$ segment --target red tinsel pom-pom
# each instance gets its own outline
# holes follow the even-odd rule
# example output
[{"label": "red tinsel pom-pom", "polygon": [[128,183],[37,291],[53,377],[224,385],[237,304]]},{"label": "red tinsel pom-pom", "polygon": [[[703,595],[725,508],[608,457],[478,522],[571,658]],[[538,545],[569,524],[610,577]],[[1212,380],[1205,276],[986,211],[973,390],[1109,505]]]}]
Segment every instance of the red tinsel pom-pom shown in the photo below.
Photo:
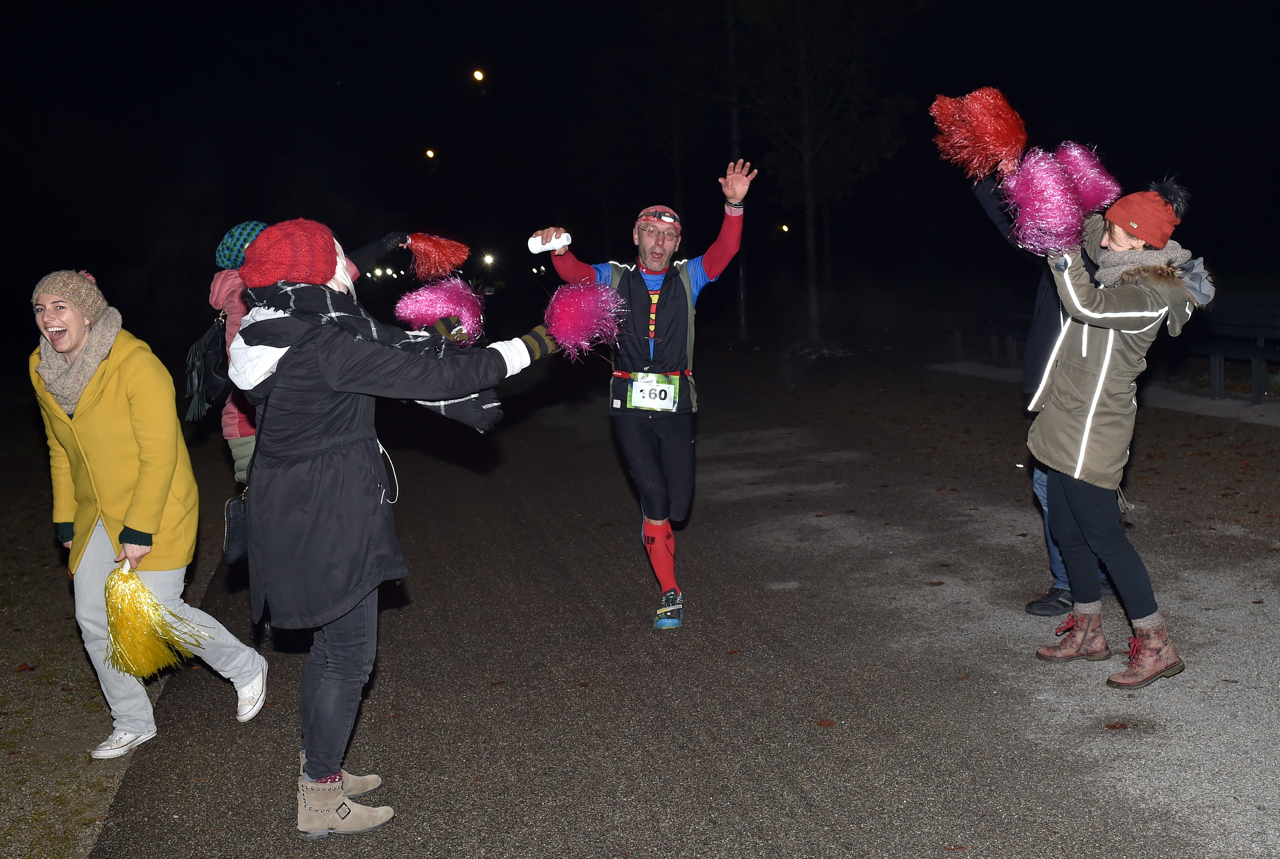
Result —
[{"label": "red tinsel pom-pom", "polygon": [[960,98],[951,98],[939,95],[929,109],[939,131],[935,141],[943,158],[961,166],[969,177],[978,181],[996,169],[1006,174],[1014,170],[1027,141],[1025,126],[1022,119],[1012,108],[998,89],[986,86]]},{"label": "red tinsel pom-pom", "polygon": [[468,284],[457,277],[449,277],[429,283],[402,296],[395,306],[395,316],[417,330],[426,328],[445,318],[455,317],[464,335],[463,345],[474,343],[483,331],[483,301]]},{"label": "red tinsel pom-pom", "polygon": [[607,285],[595,282],[581,282],[560,287],[553,296],[546,309],[545,322],[549,334],[570,360],[577,360],[594,346],[601,343],[612,345],[617,342],[621,316],[625,303],[616,291]]},{"label": "red tinsel pom-pom", "polygon": [[415,277],[424,282],[447,275],[459,267],[471,253],[467,246],[455,241],[420,233],[409,234],[409,246],[414,258]]}]

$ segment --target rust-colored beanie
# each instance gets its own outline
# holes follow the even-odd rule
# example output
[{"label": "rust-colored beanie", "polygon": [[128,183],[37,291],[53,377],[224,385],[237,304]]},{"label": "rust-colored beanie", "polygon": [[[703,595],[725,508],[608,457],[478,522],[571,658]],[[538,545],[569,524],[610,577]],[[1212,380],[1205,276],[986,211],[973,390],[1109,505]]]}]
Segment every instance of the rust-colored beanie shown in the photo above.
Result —
[{"label": "rust-colored beanie", "polygon": [[36,286],[32,296],[33,306],[39,294],[47,294],[61,298],[77,308],[85,316],[89,323],[96,322],[108,306],[105,298],[97,287],[94,278],[86,272],[65,270],[51,273],[42,278]]},{"label": "rust-colored beanie", "polygon": [[333,279],[337,270],[338,256],[334,237],[329,228],[317,222],[304,219],[296,219],[275,224],[261,231],[244,251],[244,261],[238,272],[248,288],[264,287],[281,281],[322,285]]},{"label": "rust-colored beanie", "polygon": [[1168,242],[1174,229],[1181,221],[1171,204],[1160,194],[1155,191],[1143,191],[1121,197],[1105,213],[1106,219],[1155,248],[1162,249]]}]

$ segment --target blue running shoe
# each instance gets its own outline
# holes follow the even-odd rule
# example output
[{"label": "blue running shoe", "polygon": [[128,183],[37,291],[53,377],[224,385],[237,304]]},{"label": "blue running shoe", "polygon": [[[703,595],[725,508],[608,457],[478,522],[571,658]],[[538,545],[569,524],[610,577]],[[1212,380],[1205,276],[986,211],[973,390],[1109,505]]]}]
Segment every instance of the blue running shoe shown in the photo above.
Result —
[{"label": "blue running shoe", "polygon": [[673,589],[666,591],[663,595],[662,602],[655,615],[654,624],[654,629],[676,629],[682,627],[683,603],[682,594]]}]

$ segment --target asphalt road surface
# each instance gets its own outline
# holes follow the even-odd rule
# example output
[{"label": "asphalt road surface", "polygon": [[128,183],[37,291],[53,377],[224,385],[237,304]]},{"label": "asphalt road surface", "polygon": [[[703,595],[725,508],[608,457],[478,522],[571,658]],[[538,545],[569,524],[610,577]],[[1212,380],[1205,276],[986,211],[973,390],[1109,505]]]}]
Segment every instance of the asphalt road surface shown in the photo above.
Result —
[{"label": "asphalt road surface", "polygon": [[[1054,666],[1032,658],[1058,621],[1025,615],[1022,604],[1050,585],[1038,511],[1031,497],[1022,395],[1014,384],[935,371],[913,345],[888,338],[846,358],[801,359],[709,342],[699,350],[698,489],[692,519],[677,535],[677,572],[686,600],[684,629],[660,632],[650,628],[659,593],[640,546],[640,514],[611,443],[604,396],[605,362],[544,361],[502,389],[509,416],[498,432],[484,437],[413,409],[387,403],[378,420],[402,485],[395,516],[412,575],[384,588],[379,655],[345,763],[349,771],[381,773],[386,785],[364,800],[395,807],[395,819],[374,833],[306,842],[295,831],[298,724],[296,694],[307,642],[295,634],[261,644],[271,664],[269,704],[252,723],[236,723],[232,687],[204,668],[171,675],[156,705],[160,735],[134,752],[92,855],[96,857],[1021,857],[1239,857],[1280,855],[1276,618],[1280,429],[1154,408],[1142,409],[1126,489],[1131,537],[1152,571],[1157,597],[1187,671],[1134,693],[1106,688],[1105,676],[1122,668],[1128,630],[1115,599],[1104,599],[1104,621],[1115,659]],[[220,438],[194,445],[205,508],[199,563],[212,578],[201,606],[249,641],[247,574],[218,563],[220,501],[232,491]]]}]

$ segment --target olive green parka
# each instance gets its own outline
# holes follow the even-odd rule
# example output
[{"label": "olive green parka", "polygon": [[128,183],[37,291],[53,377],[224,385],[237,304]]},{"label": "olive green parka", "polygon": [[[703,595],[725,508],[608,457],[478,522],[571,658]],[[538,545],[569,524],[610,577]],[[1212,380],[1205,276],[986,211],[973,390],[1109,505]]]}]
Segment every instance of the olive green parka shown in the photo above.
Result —
[{"label": "olive green parka", "polygon": [[[1126,271],[1112,287],[1099,287],[1089,279],[1078,250],[1048,259],[1065,313],[1064,322],[1044,375],[1029,407],[1037,416],[1028,434],[1028,446],[1035,457],[1047,466],[1072,477],[1103,488],[1117,489],[1129,454],[1137,407],[1136,379],[1146,367],[1145,355],[1164,325],[1172,336],[1179,336],[1197,304],[1179,277],[1179,269],[1172,266],[1142,266]],[[1083,246],[1093,259],[1098,259],[1105,222],[1095,215],[1086,222]]]}]

